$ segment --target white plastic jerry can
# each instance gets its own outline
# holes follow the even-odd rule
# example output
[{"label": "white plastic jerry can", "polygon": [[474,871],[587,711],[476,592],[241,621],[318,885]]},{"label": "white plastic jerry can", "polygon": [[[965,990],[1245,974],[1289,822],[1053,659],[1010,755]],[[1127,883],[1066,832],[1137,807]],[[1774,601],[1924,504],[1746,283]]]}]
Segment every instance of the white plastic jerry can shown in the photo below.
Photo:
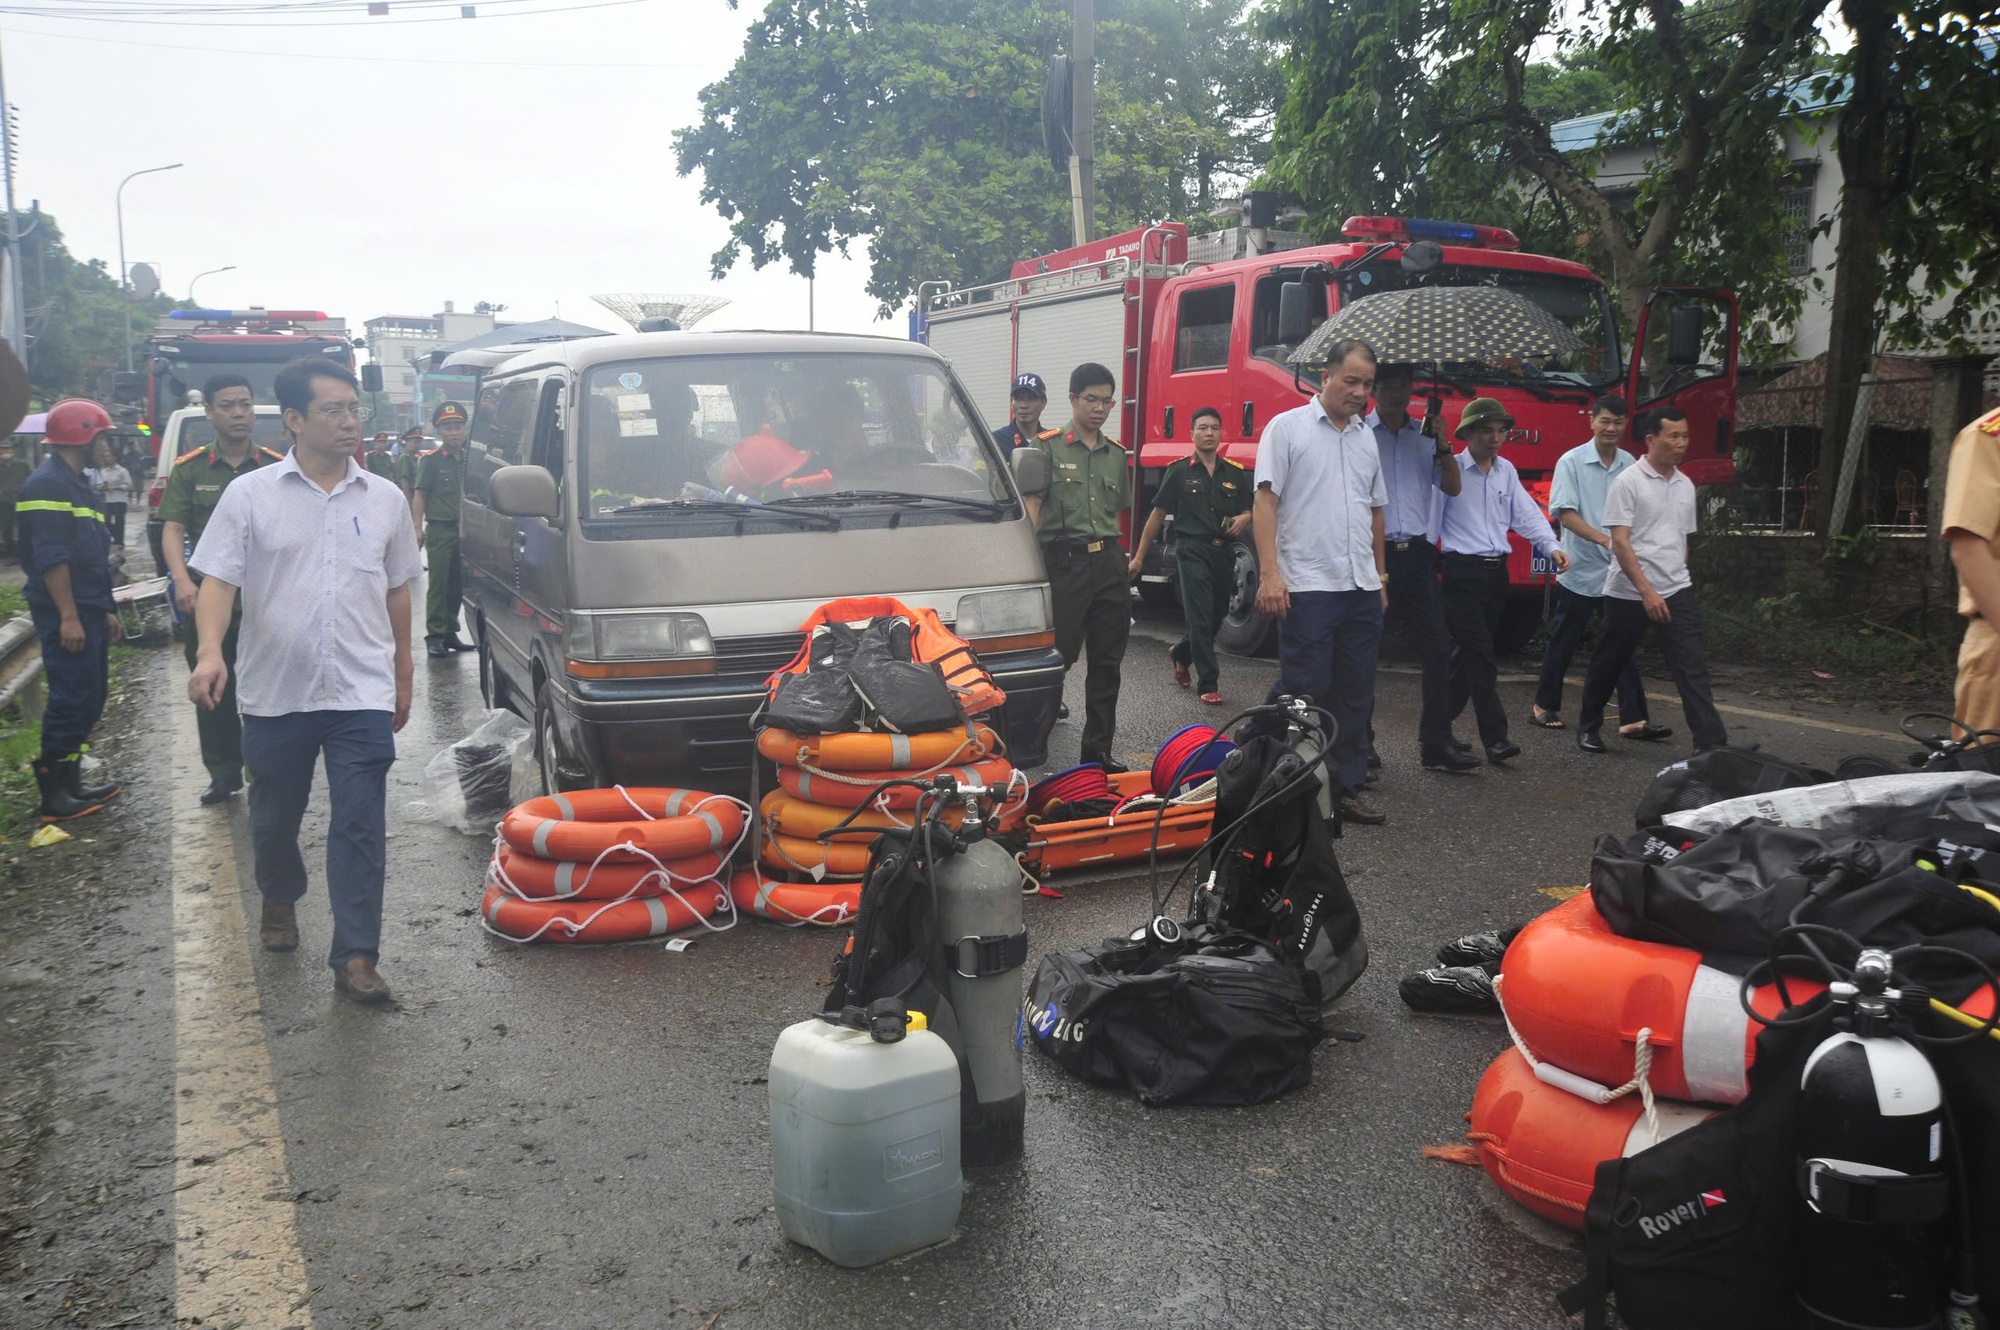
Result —
[{"label": "white plastic jerry can", "polygon": [[955,1055],[941,1037],[926,1028],[922,1014],[913,1012],[907,1035],[895,1043],[876,1043],[869,1033],[811,1018],[785,1029],[775,1045],[768,1074],[775,1207],[785,1236],[843,1266],[862,1267],[945,1240],[953,1229],[963,1196],[960,1150],[960,1071]]}]

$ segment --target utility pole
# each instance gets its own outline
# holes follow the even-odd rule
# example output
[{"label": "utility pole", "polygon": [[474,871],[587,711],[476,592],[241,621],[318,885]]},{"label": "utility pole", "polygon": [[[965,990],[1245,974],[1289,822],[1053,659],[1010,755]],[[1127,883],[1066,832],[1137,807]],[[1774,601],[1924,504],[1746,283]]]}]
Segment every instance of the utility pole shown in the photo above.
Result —
[{"label": "utility pole", "polygon": [[4,62],[0,60],[0,134],[4,134],[4,145],[0,145],[0,171],[4,171],[4,202],[6,214],[7,287],[6,291],[7,317],[0,333],[24,362],[28,354],[24,336],[25,316],[23,305],[20,239],[14,192],[14,135],[12,113],[5,96]]},{"label": "utility pole", "polygon": [[182,163],[168,165],[134,171],[122,179],[115,193],[121,291],[124,323],[124,362],[127,373],[134,370],[131,328],[131,286],[126,262],[122,221],[122,190],[131,180],[141,175],[179,169]]},{"label": "utility pole", "polygon": [[1094,124],[1094,0],[1073,0],[1072,67],[1072,113],[1070,170],[1075,241],[1079,246],[1093,238],[1095,210],[1093,130]]}]

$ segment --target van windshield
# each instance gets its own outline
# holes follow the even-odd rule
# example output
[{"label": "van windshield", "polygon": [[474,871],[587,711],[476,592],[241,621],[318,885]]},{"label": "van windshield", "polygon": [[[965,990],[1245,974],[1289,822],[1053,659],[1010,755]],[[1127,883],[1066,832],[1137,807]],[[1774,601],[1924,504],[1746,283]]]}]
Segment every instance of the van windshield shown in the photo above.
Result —
[{"label": "van windshield", "polygon": [[[611,362],[592,367],[583,378],[577,454],[584,516],[607,523],[671,523],[671,534],[714,534],[717,525],[757,533],[802,529],[785,511],[823,510],[841,525],[880,521],[967,522],[996,517],[1014,503],[995,445],[946,372],[924,359],[905,355],[823,354],[790,356],[678,357]],[[783,505],[763,518],[755,517],[757,505]]]}]

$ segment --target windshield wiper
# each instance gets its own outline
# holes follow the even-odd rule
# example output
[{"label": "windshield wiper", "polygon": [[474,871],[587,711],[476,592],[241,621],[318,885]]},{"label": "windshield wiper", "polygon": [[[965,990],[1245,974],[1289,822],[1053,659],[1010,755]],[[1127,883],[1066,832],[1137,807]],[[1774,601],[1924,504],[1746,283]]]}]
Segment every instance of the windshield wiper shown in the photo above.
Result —
[{"label": "windshield wiper", "polygon": [[1539,400],[1548,401],[1558,400],[1559,396],[1568,397],[1580,396],[1587,400],[1590,395],[1589,390],[1579,385],[1554,381],[1544,374],[1534,377],[1518,372],[1512,372],[1493,365],[1476,365],[1471,368],[1469,376],[1473,382],[1497,382],[1516,387]]},{"label": "windshield wiper", "polygon": [[649,499],[600,512],[597,516],[611,516],[641,513],[656,515],[697,512],[706,515],[728,515],[743,519],[766,517],[798,523],[817,524],[829,529],[839,529],[839,518],[831,514],[780,508],[770,504],[742,504],[720,500],[680,499],[671,500]]},{"label": "windshield wiper", "polygon": [[890,504],[899,506],[917,503],[937,503],[964,510],[997,517],[1006,510],[1006,506],[998,503],[967,498],[957,495],[881,490],[841,490],[829,494],[792,496],[774,501],[772,505],[805,505],[832,501],[840,502]]}]

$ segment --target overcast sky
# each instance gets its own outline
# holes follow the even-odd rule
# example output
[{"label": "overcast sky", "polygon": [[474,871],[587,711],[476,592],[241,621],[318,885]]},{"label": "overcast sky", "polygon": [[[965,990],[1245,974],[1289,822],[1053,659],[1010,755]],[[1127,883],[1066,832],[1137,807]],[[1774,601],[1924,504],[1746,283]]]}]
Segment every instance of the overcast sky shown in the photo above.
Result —
[{"label": "overcast sky", "polygon": [[[167,292],[181,298],[198,272],[233,264],[236,270],[203,277],[196,292],[203,306],[322,309],[355,325],[380,314],[434,314],[448,298],[464,311],[481,299],[506,305],[506,320],[562,317],[615,332],[624,326],[589,298],[597,292],[719,293],[733,302],[703,326],[806,328],[808,283],[776,266],[711,282],[707,259],[727,236],[724,222],[673,169],[672,132],[697,118],[699,88],[727,73],[759,2],[732,11],[722,0],[484,0],[475,19],[456,18],[457,8],[390,3],[391,17],[368,19],[362,0],[3,0],[0,19],[7,97],[19,114],[18,207],[36,199],[60,221],[73,254],[118,262],[113,193],[127,172],[178,161],[181,169],[134,179],[124,191],[127,260],[157,263]],[[901,318],[876,324],[861,253],[822,260],[815,299],[819,329],[904,334]],[[316,11],[288,18],[247,11],[277,2]],[[193,8],[240,11],[206,18],[163,15]]]}]

